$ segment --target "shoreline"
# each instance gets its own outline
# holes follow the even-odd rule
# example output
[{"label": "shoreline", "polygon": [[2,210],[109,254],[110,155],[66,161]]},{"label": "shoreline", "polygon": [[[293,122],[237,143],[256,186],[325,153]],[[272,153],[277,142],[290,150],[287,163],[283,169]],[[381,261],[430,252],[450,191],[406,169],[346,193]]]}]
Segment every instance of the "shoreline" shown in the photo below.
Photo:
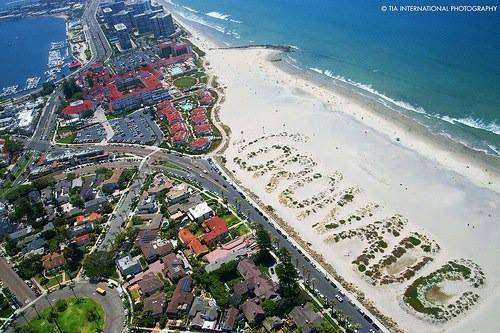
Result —
[{"label": "shoreline", "polygon": [[[477,185],[500,193],[500,157],[470,147],[463,143],[454,140],[445,135],[434,133],[427,126],[412,118],[377,101],[375,95],[371,96],[360,89],[332,78],[321,76],[306,69],[299,69],[284,61],[273,61],[277,56],[281,58],[286,52],[269,48],[262,48],[256,44],[252,49],[261,49],[271,52],[267,57],[269,64],[303,82],[305,86],[310,85],[322,90],[328,91],[333,94],[338,94],[364,107],[369,113],[359,114],[345,113],[358,121],[391,138],[394,143],[401,145],[441,164],[444,168],[464,176]],[[203,25],[193,22],[188,22],[173,11],[176,21],[199,41],[205,44],[205,48],[215,50],[244,51],[249,49],[236,46],[229,46],[210,35]],[[365,117],[377,118],[376,123],[387,122],[383,127],[373,126]],[[202,39],[197,35],[202,35]],[[196,33],[192,34],[193,29]]]},{"label": "shoreline", "polygon": [[[271,60],[282,52],[277,51],[267,56],[267,62],[278,69],[310,84],[329,91],[334,94],[339,94],[366,107],[366,110],[371,111],[373,117],[377,117],[396,127],[392,134],[407,134],[410,140],[396,140],[396,136],[391,138],[395,144],[399,144],[415,151],[428,158],[435,160],[445,168],[465,176],[477,185],[500,192],[500,157],[469,147],[442,134],[433,133],[428,127],[415,120],[374,100],[373,96],[362,95],[351,88],[333,79],[321,78],[303,69],[298,69],[283,61],[276,62]],[[362,119],[368,114],[359,115],[346,113],[358,121],[373,128],[373,129],[389,136],[389,130],[383,131]],[[421,145],[416,144],[429,145],[433,153],[440,152],[444,160],[439,158],[432,154],[424,153]],[[448,158],[454,162],[453,166],[444,163]],[[449,153],[454,155],[450,157],[444,156]]]},{"label": "shoreline", "polygon": [[[363,297],[365,302],[372,303],[385,317],[394,318],[401,328],[409,331],[424,330],[431,332],[451,331],[473,325],[488,326],[483,320],[500,301],[496,287],[500,273],[491,256],[498,252],[497,239],[500,235],[492,221],[499,215],[498,172],[494,159],[492,167],[476,156],[487,155],[480,152],[473,153],[462,147],[447,147],[449,139],[442,137],[436,142],[425,127],[388,108],[382,114],[372,109],[376,104],[363,96],[356,96],[347,88],[332,91],[328,85],[297,74],[282,61],[268,61],[277,56],[278,52],[262,49],[232,50],[211,50],[207,52],[208,70],[218,77],[226,97],[218,114],[222,123],[231,128],[227,149],[219,155],[227,162],[222,166],[258,203],[265,203],[264,210],[284,222],[289,231],[312,254],[321,258],[320,262],[325,269],[331,270]],[[326,234],[318,234],[314,226],[324,209],[314,216],[298,218],[297,209],[283,204],[283,195],[276,192],[294,185],[294,180],[281,179],[269,192],[267,183],[269,175],[274,176],[272,167],[248,171],[241,167],[237,160],[252,166],[282,160],[282,156],[265,151],[277,145],[288,145],[302,157],[312,159],[318,172],[327,173],[340,170],[345,183],[360,185],[361,193],[356,192],[355,206],[362,205],[377,200],[381,205],[382,214],[374,213],[374,219],[396,213],[403,213],[410,220],[401,237],[408,236],[417,231],[431,238],[444,248],[414,277],[425,276],[449,260],[459,258],[471,258],[485,270],[488,280],[485,290],[477,290],[483,300],[469,311],[448,322],[435,325],[430,320],[422,320],[402,307],[400,298],[413,279],[389,287],[373,286],[350,263],[350,252],[355,258],[361,248],[358,243],[336,245],[329,242]],[[176,17],[191,34],[190,39],[203,49],[210,50],[211,38],[191,25]],[[320,185],[303,184],[294,194],[304,198],[324,190]],[[244,149],[255,141],[249,153]],[[396,244],[391,238],[390,248]],[[275,133],[274,137],[264,133]],[[285,172],[295,172],[285,168]]]}]

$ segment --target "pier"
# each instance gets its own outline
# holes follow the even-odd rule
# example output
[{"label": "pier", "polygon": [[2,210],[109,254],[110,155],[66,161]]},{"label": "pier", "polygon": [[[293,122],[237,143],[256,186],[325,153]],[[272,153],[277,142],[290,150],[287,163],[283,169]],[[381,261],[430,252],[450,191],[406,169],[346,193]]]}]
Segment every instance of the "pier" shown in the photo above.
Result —
[{"label": "pier", "polygon": [[252,49],[257,48],[270,49],[284,52],[288,53],[294,51],[294,47],[289,45],[271,44],[248,44],[250,45],[233,46],[221,47],[211,48],[211,50],[240,49]]}]

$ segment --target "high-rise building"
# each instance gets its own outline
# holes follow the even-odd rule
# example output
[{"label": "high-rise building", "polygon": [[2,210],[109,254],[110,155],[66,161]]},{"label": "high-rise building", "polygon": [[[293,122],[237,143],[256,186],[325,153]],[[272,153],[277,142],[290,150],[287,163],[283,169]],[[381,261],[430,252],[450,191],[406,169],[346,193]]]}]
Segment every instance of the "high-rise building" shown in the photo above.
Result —
[{"label": "high-rise building", "polygon": [[125,10],[121,10],[121,11],[112,15],[112,22],[114,25],[122,23],[123,24],[127,27],[132,27],[132,19],[130,14],[129,11]]},{"label": "high-rise building", "polygon": [[150,19],[151,17],[148,12],[144,12],[144,13],[134,15],[133,18],[135,28],[139,34],[150,33],[154,30],[153,29],[152,23]]},{"label": "high-rise building", "polygon": [[112,17],[114,13],[112,9],[108,7],[106,7],[102,9],[103,16],[104,20],[104,22],[110,26],[114,25],[112,19]]},{"label": "high-rise building", "polygon": [[154,35],[157,39],[161,37],[167,37],[174,33],[175,32],[175,28],[173,22],[172,15],[170,14],[163,13],[153,16],[151,19],[153,23],[153,31]]},{"label": "high-rise building", "polygon": [[120,47],[122,50],[126,50],[132,48],[132,45],[129,32],[127,28],[123,23],[119,23],[114,26],[115,31],[117,39],[118,39]]},{"label": "high-rise building", "polygon": [[150,0],[137,0],[131,4],[130,7],[132,10],[134,14],[138,14],[143,13],[148,10],[151,10],[151,4]]}]

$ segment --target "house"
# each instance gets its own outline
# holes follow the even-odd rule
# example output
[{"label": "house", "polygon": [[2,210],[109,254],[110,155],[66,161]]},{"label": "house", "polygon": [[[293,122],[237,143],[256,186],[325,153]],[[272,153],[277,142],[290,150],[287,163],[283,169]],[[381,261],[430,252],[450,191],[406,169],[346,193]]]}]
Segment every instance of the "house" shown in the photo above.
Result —
[{"label": "house", "polygon": [[5,235],[11,234],[16,231],[17,225],[15,225],[6,217],[1,217],[0,220],[0,239],[3,239]]},{"label": "house", "polygon": [[134,258],[133,258],[129,255],[127,255],[117,260],[117,264],[118,268],[122,275],[125,277],[129,275],[134,275],[139,273],[143,270],[138,259]]},{"label": "house", "polygon": [[189,189],[186,185],[182,184],[175,186],[166,194],[166,198],[169,205],[172,205],[183,201],[187,199],[190,195]]},{"label": "house", "polygon": [[168,277],[171,281],[176,281],[181,278],[185,276],[184,264],[180,259],[176,253],[170,253],[161,259],[163,263],[164,267],[163,271],[164,275]]},{"label": "house", "polygon": [[91,213],[85,216],[86,215],[80,215],[76,217],[75,221],[75,225],[77,225],[82,224],[87,222],[92,223],[98,222],[101,219],[102,215],[96,212],[91,212]]},{"label": "house", "polygon": [[206,202],[201,202],[195,206],[190,208],[187,213],[188,216],[191,221],[194,221],[201,222],[212,216],[213,216],[213,211]]},{"label": "house", "polygon": [[38,237],[26,244],[22,250],[22,253],[25,255],[29,253],[38,253],[43,254],[45,246],[47,246],[47,242],[44,238],[40,237]]},{"label": "house", "polygon": [[158,208],[158,206],[155,200],[153,200],[150,198],[148,198],[141,204],[137,206],[137,213],[140,214],[152,214],[157,212]]},{"label": "house", "polygon": [[144,296],[150,296],[156,292],[162,290],[164,285],[162,281],[156,274],[152,273],[148,273],[139,281],[137,283],[141,291]]},{"label": "house", "polygon": [[316,331],[320,327],[322,320],[322,316],[314,311],[312,304],[308,303],[304,306],[295,306],[289,314],[289,316],[293,321],[297,327],[303,333],[311,333]]},{"label": "house", "polygon": [[195,132],[198,136],[202,136],[211,135],[212,133],[212,129],[209,123],[203,123],[194,126]]},{"label": "house", "polygon": [[247,321],[252,325],[261,323],[265,317],[265,315],[264,311],[260,305],[251,300],[247,300],[244,304],[242,304],[240,308]]},{"label": "house", "polygon": [[165,294],[161,291],[159,291],[143,299],[143,308],[144,312],[148,312],[150,313],[152,317],[157,318],[161,316],[162,315],[165,308],[166,303],[166,299]]},{"label": "house", "polygon": [[276,316],[271,316],[273,317],[268,317],[264,320],[262,324],[264,328],[265,328],[267,332],[273,332],[280,328],[282,325],[283,327],[283,319],[280,318]]},{"label": "house", "polygon": [[119,186],[119,181],[121,176],[123,172],[123,168],[115,168],[111,177],[103,182],[102,185],[102,189],[105,191],[110,192],[115,190],[120,187]]},{"label": "house", "polygon": [[218,216],[214,216],[206,220],[203,224],[205,229],[205,233],[202,238],[206,244],[211,244],[217,241],[221,240],[226,236],[228,232],[228,228],[224,220]]},{"label": "house", "polygon": [[204,267],[207,272],[211,272],[219,268],[222,264],[227,263],[234,260],[238,261],[243,258],[248,254],[252,247],[255,243],[253,239],[251,239],[241,236],[224,244],[216,249],[207,254],[202,258],[209,263]]},{"label": "house", "polygon": [[84,211],[86,214],[91,213],[91,212],[100,210],[104,204],[108,202],[107,198],[99,197],[86,202],[85,201],[84,207]]},{"label": "house", "polygon": [[15,231],[12,232],[8,234],[9,239],[14,240],[24,237],[32,233],[33,231],[33,227],[30,225],[26,226],[28,227],[22,228],[18,228],[16,225]]},{"label": "house", "polygon": [[85,234],[90,233],[94,228],[93,223],[86,222],[86,223],[70,227],[68,231],[70,237],[76,237]]},{"label": "house", "polygon": [[90,242],[90,234],[87,233],[76,237],[74,237],[73,241],[75,244],[76,245],[80,247],[85,246]]},{"label": "house", "polygon": [[202,151],[208,148],[209,147],[211,142],[209,138],[207,137],[202,136],[195,139],[191,142],[191,148],[195,151]]},{"label": "house", "polygon": [[173,186],[173,182],[162,173],[157,173],[153,178],[152,184],[148,190],[149,195],[157,195],[165,191],[169,191]]},{"label": "house", "polygon": [[196,236],[192,234],[190,230],[186,228],[181,228],[179,231],[178,236],[182,243],[190,249],[194,254],[198,256],[204,254],[208,252],[208,247],[205,245],[201,243],[201,242]]},{"label": "house", "polygon": [[57,272],[61,269],[62,269],[64,264],[65,264],[65,259],[63,254],[58,252],[54,252],[46,255],[42,257],[42,265],[46,274],[53,274]]},{"label": "house", "polygon": [[141,250],[147,262],[151,262],[157,259],[157,258],[162,257],[168,254],[173,251],[173,247],[170,241],[159,239],[157,239],[149,243],[145,243],[141,245]]},{"label": "house", "polygon": [[234,331],[235,323],[239,316],[239,310],[233,307],[230,307],[225,313],[222,320],[221,329],[222,331],[229,332]]},{"label": "house", "polygon": [[250,259],[243,259],[238,263],[237,268],[238,271],[244,280],[233,287],[234,297],[241,299],[244,295],[248,294],[253,295],[262,300],[275,299],[279,298],[279,294],[277,293],[278,285],[260,272],[260,271]]},{"label": "house", "polygon": [[189,311],[188,316],[190,318],[190,322],[189,326],[191,329],[206,330],[214,330],[217,323],[218,315],[219,308],[214,300],[201,297],[196,297],[193,302]]},{"label": "house", "polygon": [[145,230],[140,230],[137,235],[135,242],[134,241],[135,246],[140,247],[145,244],[150,243],[157,239],[159,234],[159,230],[157,229],[143,229]]},{"label": "house", "polygon": [[202,201],[201,197],[197,196],[191,196],[184,200],[184,201],[169,205],[167,208],[167,210],[170,216],[171,216],[177,213],[181,212],[186,215],[190,208],[194,207],[200,203],[202,202]]},{"label": "house", "polygon": [[79,177],[74,179],[73,178],[71,187],[72,189],[77,188],[81,188],[83,184],[82,177]]},{"label": "house", "polygon": [[176,286],[175,290],[169,303],[168,303],[166,312],[168,316],[176,318],[180,312],[186,312],[190,307],[193,300],[192,287],[192,280],[189,276],[185,276],[179,280]]}]

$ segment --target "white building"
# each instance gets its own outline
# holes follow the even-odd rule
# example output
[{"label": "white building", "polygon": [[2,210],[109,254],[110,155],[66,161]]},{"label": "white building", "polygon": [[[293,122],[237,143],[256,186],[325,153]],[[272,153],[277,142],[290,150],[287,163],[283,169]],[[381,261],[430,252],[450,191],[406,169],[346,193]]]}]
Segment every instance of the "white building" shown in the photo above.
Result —
[{"label": "white building", "polygon": [[191,221],[195,221],[202,222],[213,215],[213,211],[208,205],[205,201],[189,209],[187,214],[189,218]]}]

